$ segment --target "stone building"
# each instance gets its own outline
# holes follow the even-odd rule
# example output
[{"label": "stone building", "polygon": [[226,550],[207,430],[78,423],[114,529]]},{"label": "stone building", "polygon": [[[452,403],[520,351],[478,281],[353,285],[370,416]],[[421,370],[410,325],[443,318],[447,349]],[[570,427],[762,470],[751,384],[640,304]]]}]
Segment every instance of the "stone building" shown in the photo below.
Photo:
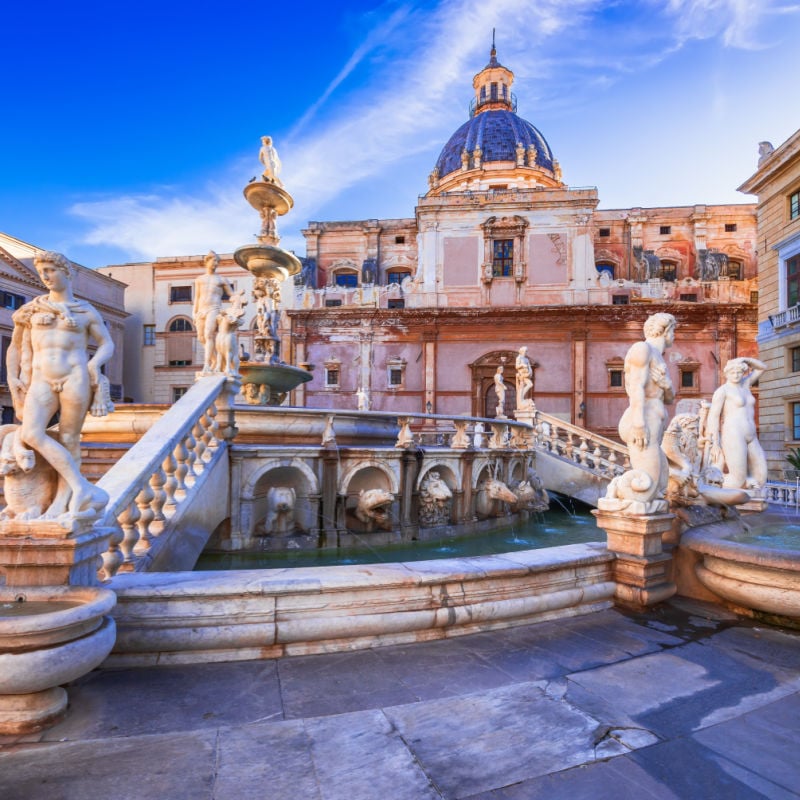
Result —
[{"label": "stone building", "polygon": [[295,402],[317,407],[356,408],[359,387],[368,390],[372,409],[493,415],[497,404],[492,375],[504,366],[506,414],[514,412],[514,360],[519,347],[527,346],[534,365],[534,398],[541,410],[610,435],[627,403],[622,376],[623,357],[630,343],[641,338],[643,320],[656,311],[667,310],[680,320],[677,341],[670,353],[672,378],[680,397],[708,396],[717,388],[726,359],[738,355],[755,355],[757,284],[754,204],[601,210],[596,188],[573,188],[564,183],[561,166],[540,130],[517,115],[512,72],[499,63],[493,48],[489,64],[474,77],[470,118],[447,141],[428,179],[428,192],[419,199],[414,218],[341,222],[310,222],[304,232],[308,248],[293,310],[289,310],[293,362],[314,364],[314,380],[296,392]]},{"label": "stone building", "polygon": [[[169,404],[176,401],[192,384],[203,365],[203,347],[198,343],[193,318],[193,304],[196,278],[204,272],[204,255],[176,257],[163,257],[151,262],[141,262],[103,267],[103,272],[128,285],[126,307],[129,314],[125,324],[125,338],[129,350],[139,354],[138,358],[128,360],[124,367],[126,394],[132,402]],[[253,281],[252,275],[234,261],[232,254],[221,254],[216,273],[227,278],[235,291],[244,289],[249,298]],[[252,339],[255,322],[255,307],[250,303],[239,337],[242,352],[252,352]]]},{"label": "stone building", "polygon": [[757,195],[759,276],[760,285],[757,339],[760,359],[769,367],[760,380],[759,435],[773,477],[780,477],[789,465],[784,459],[789,449],[800,447],[800,129],[775,150],[768,142],[761,143],[757,171],[740,187],[740,191]]},{"label": "stone building", "polygon": [[[36,252],[47,248],[37,247],[0,232],[0,334],[2,345],[2,366],[0,370],[0,403],[3,424],[14,422],[13,407],[7,384],[6,367],[6,355],[13,329],[12,316],[15,310],[34,297],[46,293],[33,265],[33,258]],[[111,385],[112,399],[121,400],[124,392],[123,378],[124,348],[124,325],[127,314],[124,309],[125,285],[111,277],[75,264],[74,290],[76,297],[89,301],[100,313],[108,328],[115,346],[115,353],[103,369]]]}]

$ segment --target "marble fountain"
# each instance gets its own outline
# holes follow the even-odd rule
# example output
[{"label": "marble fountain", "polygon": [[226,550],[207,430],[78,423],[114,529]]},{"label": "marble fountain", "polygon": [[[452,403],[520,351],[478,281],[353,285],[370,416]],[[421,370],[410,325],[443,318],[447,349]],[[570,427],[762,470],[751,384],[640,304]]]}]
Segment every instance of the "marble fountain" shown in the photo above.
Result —
[{"label": "marble fountain", "polygon": [[[72,299],[67,269],[56,254],[42,254],[40,275],[50,293],[41,304],[51,327],[49,344],[72,348],[58,369],[86,371],[93,396],[53,396],[45,418],[25,401],[26,381],[14,382],[44,345],[34,337],[18,340],[33,350],[8,364],[20,425],[3,426],[1,448],[7,507],[0,522],[0,600],[0,661],[24,665],[0,672],[15,677],[54,663],[37,682],[14,677],[0,683],[0,721],[9,731],[40,728],[63,712],[64,691],[54,689],[98,665],[134,665],[260,659],[430,640],[605,609],[616,603],[642,609],[679,592],[756,609],[758,600],[722,587],[701,536],[732,528],[730,507],[763,508],[750,387],[761,366],[754,360],[739,359],[710,403],[683,408],[666,427],[665,404],[673,400],[662,353],[671,343],[674,318],[654,314],[626,361],[630,385],[640,384],[619,427],[623,446],[541,412],[527,393],[523,361],[518,371],[516,419],[306,409],[272,405],[284,391],[265,369],[278,366],[304,381],[307,372],[274,362],[280,279],[297,268],[277,244],[275,218],[291,206],[267,151],[264,178],[244,191],[263,219],[261,242],[237,251],[237,260],[260,278],[254,296],[263,316],[260,362],[238,365],[237,308],[211,308],[234,335],[215,339],[221,351],[180,400],[163,413],[135,406],[109,410],[98,368],[111,353],[93,309]],[[355,537],[386,541],[424,539],[431,530],[489,530],[529,516],[546,503],[546,489],[562,492],[597,506],[598,541],[480,557],[295,569],[192,571],[208,542],[222,551],[341,546]],[[43,427],[59,404],[81,414],[83,439],[131,445],[94,487],[79,476],[80,451],[67,428],[51,435]],[[59,334],[70,312],[98,343],[96,354],[76,356],[74,339]],[[792,573],[795,565],[756,559],[755,568]],[[744,410],[738,422],[719,424],[728,403]],[[729,568],[726,580],[739,588],[746,582]],[[244,382],[256,387],[245,392],[248,403],[236,403]],[[786,577],[786,592],[795,602],[797,587]],[[778,613],[788,617],[800,613],[785,604]],[[24,327],[31,316],[20,312],[14,323]],[[218,289],[209,269],[209,292]]]}]

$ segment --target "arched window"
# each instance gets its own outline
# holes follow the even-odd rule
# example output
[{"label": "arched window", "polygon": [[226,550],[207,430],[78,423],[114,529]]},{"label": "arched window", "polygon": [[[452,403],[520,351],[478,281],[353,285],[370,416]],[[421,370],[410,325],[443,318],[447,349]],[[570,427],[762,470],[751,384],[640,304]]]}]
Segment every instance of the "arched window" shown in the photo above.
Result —
[{"label": "arched window", "polygon": [[598,275],[605,273],[612,279],[614,279],[615,265],[609,262],[600,262],[596,264],[596,268]]},{"label": "arched window", "polygon": [[661,260],[661,278],[665,281],[676,281],[677,277],[677,264],[675,261],[665,260]]},{"label": "arched window", "polygon": [[405,278],[410,276],[410,270],[401,269],[403,270],[397,269],[399,270],[390,270],[387,274],[387,284],[401,284]]},{"label": "arched window", "polygon": [[188,366],[193,363],[194,345],[195,340],[192,321],[185,317],[177,317],[168,324],[169,334],[166,338],[166,359],[169,366]]},{"label": "arched window", "polygon": [[334,277],[334,285],[337,286],[347,288],[354,288],[358,286],[358,275],[356,272],[346,271],[338,271]]},{"label": "arched window", "polygon": [[182,317],[178,317],[171,322],[168,329],[171,332],[182,333],[194,331],[192,323],[189,319]]}]

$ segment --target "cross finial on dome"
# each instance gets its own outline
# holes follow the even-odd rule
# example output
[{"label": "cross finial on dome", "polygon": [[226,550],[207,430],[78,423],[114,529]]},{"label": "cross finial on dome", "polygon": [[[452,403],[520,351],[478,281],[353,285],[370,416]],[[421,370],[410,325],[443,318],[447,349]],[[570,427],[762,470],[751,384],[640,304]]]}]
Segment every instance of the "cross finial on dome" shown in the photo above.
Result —
[{"label": "cross finial on dome", "polygon": [[488,66],[494,66],[498,65],[496,57],[495,34],[495,28],[493,28],[492,33],[492,47],[490,53],[490,61]]}]

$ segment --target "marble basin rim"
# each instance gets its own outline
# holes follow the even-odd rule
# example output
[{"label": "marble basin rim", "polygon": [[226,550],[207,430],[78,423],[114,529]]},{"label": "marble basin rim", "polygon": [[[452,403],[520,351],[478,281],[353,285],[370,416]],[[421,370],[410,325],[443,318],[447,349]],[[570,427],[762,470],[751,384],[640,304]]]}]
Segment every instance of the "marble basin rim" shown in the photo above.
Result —
[{"label": "marble basin rim", "polygon": [[15,602],[22,594],[30,602],[42,603],[67,601],[78,602],[77,606],[41,613],[0,617],[0,732],[39,729],[43,713],[50,717],[66,708],[66,692],[58,687],[85,674],[100,664],[112,650],[116,636],[115,621],[108,615],[116,603],[116,593],[103,587],[16,587],[0,587],[0,603]]},{"label": "marble basin rim", "polygon": [[682,535],[680,546],[699,554],[700,559],[695,566],[695,574],[704,587],[720,597],[743,608],[800,620],[800,540],[797,549],[772,548],[762,543],[737,542],[728,538],[739,531],[723,522],[690,530]]},{"label": "marble basin rim", "polygon": [[274,365],[266,363],[249,361],[242,361],[239,366],[239,371],[243,383],[254,383],[260,385],[267,385],[274,390],[280,392],[286,392],[292,390],[302,383],[310,381],[313,377],[308,371],[301,368],[288,365]]}]

